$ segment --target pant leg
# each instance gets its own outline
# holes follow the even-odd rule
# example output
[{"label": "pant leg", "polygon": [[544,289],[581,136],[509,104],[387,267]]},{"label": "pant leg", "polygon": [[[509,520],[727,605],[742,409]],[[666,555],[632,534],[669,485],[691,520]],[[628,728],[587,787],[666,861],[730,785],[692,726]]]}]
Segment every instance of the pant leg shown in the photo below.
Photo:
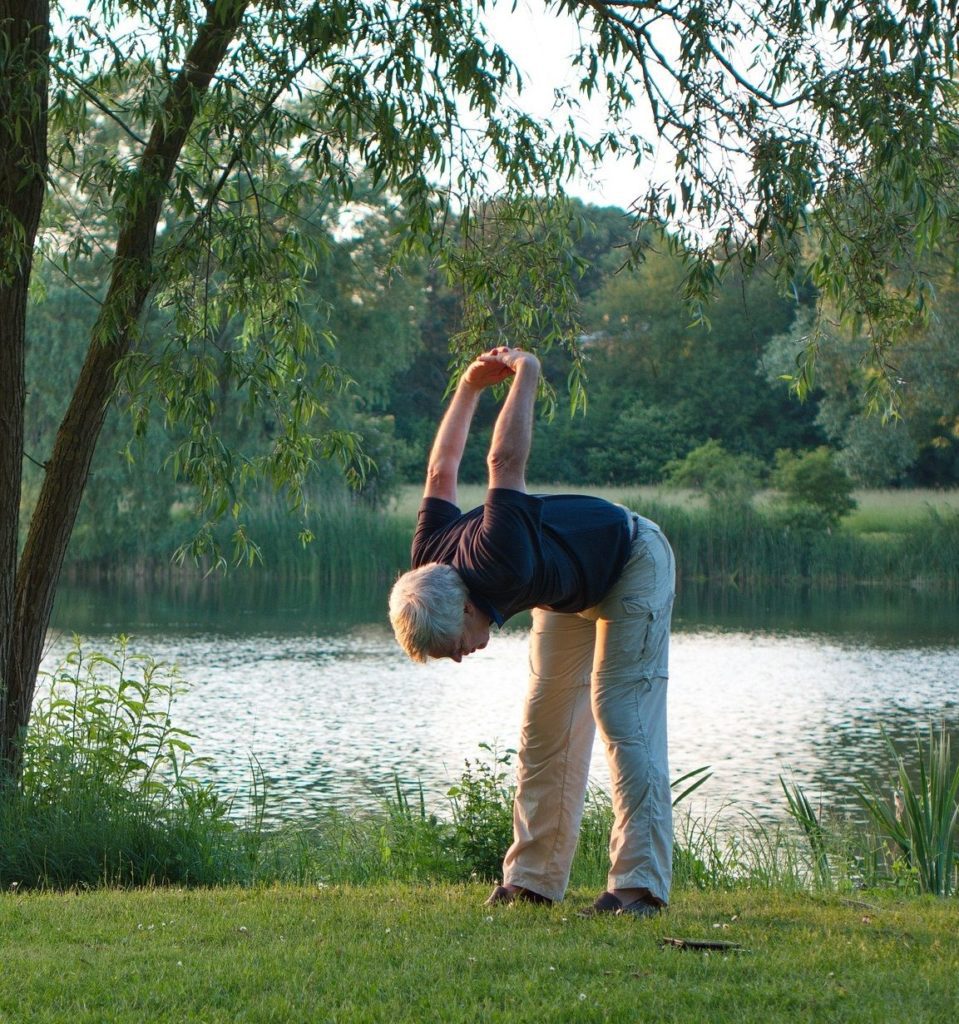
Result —
[{"label": "pant leg", "polygon": [[616,585],[598,606],[586,613],[596,617],[597,633],[592,679],[593,714],[605,746],[611,779],[614,825],[611,835],[608,888],[646,889],[657,901],[668,902],[672,870],[672,813],[669,780],[666,718],[669,632],[675,584],[675,562],[667,540],[655,524],[638,517],[638,532],[629,561]]},{"label": "pant leg", "polygon": [[593,660],[595,624],[579,616],[534,609],[530,641],[530,677],[518,754],[517,792],[514,804],[514,840],[504,859],[503,882],[522,886],[556,901],[564,897],[580,828],[595,729],[590,704],[590,671]]}]

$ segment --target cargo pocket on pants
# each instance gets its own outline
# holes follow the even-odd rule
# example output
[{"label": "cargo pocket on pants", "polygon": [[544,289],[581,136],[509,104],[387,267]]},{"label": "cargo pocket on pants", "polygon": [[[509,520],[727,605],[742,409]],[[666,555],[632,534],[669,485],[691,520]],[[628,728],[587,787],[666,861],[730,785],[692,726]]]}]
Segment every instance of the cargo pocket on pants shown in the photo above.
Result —
[{"label": "cargo pocket on pants", "polygon": [[622,599],[623,610],[629,615],[639,620],[636,626],[643,632],[639,657],[643,677],[648,678],[664,677],[668,675],[668,642],[671,616],[672,598],[661,608],[654,608],[645,600],[625,595]]}]

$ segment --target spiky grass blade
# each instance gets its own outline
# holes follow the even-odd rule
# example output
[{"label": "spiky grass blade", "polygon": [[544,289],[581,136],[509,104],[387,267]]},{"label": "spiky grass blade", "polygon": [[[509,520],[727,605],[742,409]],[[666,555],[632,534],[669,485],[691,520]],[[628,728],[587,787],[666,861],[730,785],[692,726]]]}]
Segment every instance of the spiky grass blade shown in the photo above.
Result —
[{"label": "spiky grass blade", "polygon": [[797,823],[808,840],[813,857],[813,867],[817,884],[824,888],[832,888],[832,873],[827,850],[827,834],[805,793],[798,784],[793,784],[792,789],[781,775],[779,781],[786,797],[789,814]]},{"label": "spiky grass blade", "polygon": [[705,783],[714,774],[709,770],[711,766],[702,766],[688,772],[674,780],[670,785],[671,790],[676,789],[689,779],[697,779],[672,800],[672,806],[675,807]]},{"label": "spiky grass blade", "polygon": [[883,729],[883,738],[897,762],[897,784],[902,806],[897,808],[877,795],[874,789],[862,787],[857,791],[861,801],[882,835],[898,849],[907,867],[915,872],[921,891],[943,896],[949,896],[956,888],[956,847],[959,830],[959,765],[952,767],[949,736],[943,722],[937,734],[930,725],[928,751],[924,750],[920,737],[916,738],[918,784],[914,784],[901,756],[897,754],[890,738]]}]

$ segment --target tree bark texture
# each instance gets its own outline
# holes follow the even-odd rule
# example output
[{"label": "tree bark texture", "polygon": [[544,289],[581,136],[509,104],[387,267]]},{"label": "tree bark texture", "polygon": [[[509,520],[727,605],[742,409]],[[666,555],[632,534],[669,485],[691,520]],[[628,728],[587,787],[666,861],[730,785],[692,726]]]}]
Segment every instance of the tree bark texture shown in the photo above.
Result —
[{"label": "tree bark texture", "polygon": [[[0,722],[6,722],[10,711],[11,669],[14,646],[15,592],[24,431],[25,379],[25,319],[34,245],[44,199],[47,162],[46,155],[49,35],[49,0],[0,0],[0,291]],[[6,756],[5,729],[0,734],[0,774]]]},{"label": "tree bark texture", "polygon": [[20,765],[19,737],[28,723],[43,646],[62,565],[109,402],[114,395],[117,365],[128,354],[155,277],[153,261],[157,225],[171,176],[207,90],[238,31],[248,5],[247,0],[217,0],[210,7],[177,77],[173,81],[140,160],[132,199],[119,234],[109,285],[72,398],[59,428],[16,575],[11,650],[3,671],[7,686],[7,704],[0,728],[0,752],[5,751],[7,773],[17,775]]}]

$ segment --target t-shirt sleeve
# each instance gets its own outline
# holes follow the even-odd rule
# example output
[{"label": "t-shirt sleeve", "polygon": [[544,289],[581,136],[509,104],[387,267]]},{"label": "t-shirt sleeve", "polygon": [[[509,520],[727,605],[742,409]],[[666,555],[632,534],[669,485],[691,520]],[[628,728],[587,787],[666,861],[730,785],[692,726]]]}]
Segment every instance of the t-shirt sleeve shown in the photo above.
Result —
[{"label": "t-shirt sleeve", "polygon": [[503,488],[488,490],[484,505],[482,524],[473,541],[473,568],[487,586],[513,588],[527,583],[534,574],[538,558],[542,557],[542,499],[526,493]]},{"label": "t-shirt sleeve", "polygon": [[462,513],[455,504],[439,498],[424,498],[418,511],[417,524],[412,543],[411,554],[411,566],[415,568],[434,560],[435,545],[434,541],[438,539],[448,525],[457,520]]}]

